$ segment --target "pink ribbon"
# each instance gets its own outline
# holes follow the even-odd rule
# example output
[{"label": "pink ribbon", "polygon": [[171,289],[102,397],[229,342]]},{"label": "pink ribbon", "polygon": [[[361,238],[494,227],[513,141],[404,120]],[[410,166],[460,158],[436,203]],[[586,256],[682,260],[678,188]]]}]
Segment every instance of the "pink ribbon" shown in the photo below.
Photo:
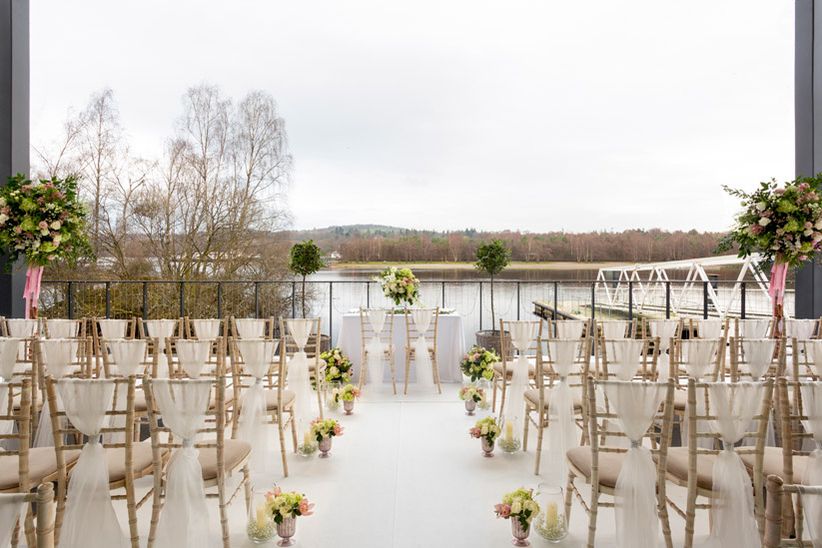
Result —
[{"label": "pink ribbon", "polygon": [[32,306],[36,307],[38,303],[41,285],[42,275],[44,268],[45,267],[29,265],[26,274],[26,282],[24,290],[24,299],[26,303],[25,310],[25,318],[30,320],[30,314]]},{"label": "pink ribbon", "polygon": [[788,267],[787,263],[775,262],[772,267],[769,288],[769,294],[773,300],[774,305],[783,305]]}]

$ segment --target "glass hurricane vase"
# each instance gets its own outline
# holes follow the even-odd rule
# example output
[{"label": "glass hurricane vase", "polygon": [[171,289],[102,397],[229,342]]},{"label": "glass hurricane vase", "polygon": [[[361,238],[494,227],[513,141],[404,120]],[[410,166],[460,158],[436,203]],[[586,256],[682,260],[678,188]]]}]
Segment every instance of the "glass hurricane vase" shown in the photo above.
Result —
[{"label": "glass hurricane vase", "polygon": [[252,502],[249,508],[247,527],[246,531],[249,539],[255,544],[263,544],[272,540],[276,534],[276,525],[273,516],[269,510],[266,499],[266,491],[254,489],[252,495]]}]

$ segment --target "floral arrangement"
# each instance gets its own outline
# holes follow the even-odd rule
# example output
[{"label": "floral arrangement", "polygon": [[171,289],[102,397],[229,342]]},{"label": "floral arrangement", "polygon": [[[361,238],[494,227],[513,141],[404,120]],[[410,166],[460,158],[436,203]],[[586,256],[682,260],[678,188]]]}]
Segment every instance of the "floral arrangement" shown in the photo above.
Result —
[{"label": "floral arrangement", "polygon": [[347,384],[339,391],[339,396],[342,401],[353,401],[360,396],[360,390],[352,384]]},{"label": "floral arrangement", "polygon": [[513,517],[519,520],[520,524],[524,529],[528,528],[532,520],[536,517],[540,510],[539,506],[534,497],[533,490],[522,488],[516,490],[503,496],[502,503],[495,505],[495,512],[497,516],[506,519]]},{"label": "floral arrangement", "polygon": [[328,384],[341,384],[350,382],[350,378],[352,371],[352,363],[348,357],[344,355],[340,348],[336,347],[321,353],[320,358],[326,363],[325,374],[325,379]]},{"label": "floral arrangement", "polygon": [[0,187],[0,250],[8,256],[7,264],[11,266],[19,257],[24,257],[28,267],[26,287],[24,297],[28,303],[26,307],[26,318],[32,310],[36,316],[43,267],[57,259],[65,260],[72,264],[82,257],[91,256],[92,252],[86,234],[85,226],[86,210],[77,193],[77,180],[73,178],[32,181],[21,174],[9,178],[7,185]]},{"label": "floral arrangement", "polygon": [[334,419],[315,419],[311,425],[311,437],[320,443],[323,439],[343,435],[343,427]]},{"label": "floral arrangement", "polygon": [[501,432],[501,430],[494,417],[490,416],[479,420],[476,423],[469,431],[470,436],[474,438],[485,438],[488,443],[493,443],[497,439]]},{"label": "floral arrangement", "polygon": [[384,295],[390,299],[397,306],[403,304],[412,305],[418,302],[419,296],[419,288],[420,282],[409,268],[398,268],[392,266],[381,272],[374,280],[380,283]]},{"label": "floral arrangement", "polygon": [[273,516],[274,521],[279,525],[285,519],[301,516],[309,516],[313,514],[314,504],[309,502],[305,495],[297,492],[282,492],[278,486],[274,490],[266,494],[266,499],[269,511]]},{"label": "floral arrangement", "polygon": [[473,346],[465,355],[461,362],[460,367],[464,375],[470,378],[471,382],[476,382],[481,379],[492,381],[494,375],[493,364],[500,361],[499,356],[492,350],[488,350],[483,347],[477,346]]},{"label": "floral arrangement", "polygon": [[721,249],[729,249],[735,244],[739,246],[739,257],[749,256],[754,253],[760,253],[765,260],[795,266],[810,259],[822,244],[822,205],[820,189],[822,181],[815,178],[799,178],[780,187],[774,180],[762,182],[757,190],[751,193],[725,187],[728,193],[742,200],[743,211],[736,217],[736,223],[730,234],[720,244]]},{"label": "floral arrangement", "polygon": [[469,385],[470,386],[465,386],[460,389],[459,394],[460,399],[464,401],[471,400],[477,403],[483,403],[485,400],[485,393],[484,389]]}]

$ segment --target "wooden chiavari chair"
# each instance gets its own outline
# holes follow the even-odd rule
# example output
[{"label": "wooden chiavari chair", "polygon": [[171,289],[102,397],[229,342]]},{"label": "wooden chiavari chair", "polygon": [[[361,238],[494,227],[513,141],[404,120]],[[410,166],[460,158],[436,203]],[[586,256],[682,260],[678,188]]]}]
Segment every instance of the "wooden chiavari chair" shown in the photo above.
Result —
[{"label": "wooden chiavari chair", "polygon": [[800,339],[793,338],[789,339],[791,346],[791,362],[794,370],[795,380],[800,377],[805,377],[817,380],[822,379],[822,340],[818,339]]},{"label": "wooden chiavari chair", "polygon": [[[718,495],[713,478],[714,463],[721,450],[713,448],[720,435],[703,426],[708,421],[714,421],[718,419],[710,397],[709,385],[716,384],[730,391],[734,388],[732,383],[704,383],[688,378],[688,447],[669,447],[666,468],[667,478],[678,486],[688,488],[686,507],[684,510],[668,497],[667,504],[686,521],[685,534],[685,548],[692,548],[695,529],[696,510],[714,510]],[[764,388],[761,402],[756,402],[759,409],[752,419],[757,427],[755,432],[746,432],[742,439],[754,439],[754,446],[741,446],[734,448],[740,458],[753,460],[753,492],[755,515],[761,531],[764,525],[764,508],[762,474],[766,431],[773,397],[773,378],[763,381]],[[701,440],[710,440],[711,448],[702,447]],[[699,502],[700,497],[707,500],[703,503]]]},{"label": "wooden chiavari chair", "polygon": [[820,319],[809,319],[788,318],[784,319],[785,331],[784,335],[790,339],[795,338],[801,340],[815,339],[820,337],[819,327],[820,323]]},{"label": "wooden chiavari chair", "polygon": [[[225,437],[227,429],[225,403],[225,376],[218,376],[215,380],[207,379],[173,379],[159,381],[170,384],[183,383],[211,383],[212,399],[215,403],[206,413],[206,420],[203,428],[199,429],[193,447],[198,450],[198,457],[202,470],[202,476],[207,498],[217,499],[224,547],[230,548],[230,537],[228,519],[228,507],[243,490],[247,509],[250,503],[251,488],[248,464],[251,448],[247,442]],[[153,465],[154,480],[152,516],[148,544],[149,548],[153,547],[165,491],[165,464],[163,456],[165,451],[180,450],[183,446],[182,441],[176,441],[170,429],[162,423],[154,392],[155,379],[147,379],[143,386],[149,407],[149,419],[151,434],[151,444],[154,452]],[[228,480],[238,474],[242,475],[235,489],[229,494]]]},{"label": "wooden chiavari chair", "polygon": [[[385,310],[385,324],[379,334],[376,333],[368,315],[370,310],[361,307],[359,311],[361,332],[361,352],[359,378],[359,388],[362,389],[368,372],[369,344],[373,342],[377,336],[379,341],[382,346],[382,354],[381,359],[388,360],[391,377],[393,393],[397,395],[396,382],[396,372],[393,337],[394,323],[394,316],[391,310]],[[381,383],[383,379],[370,379],[372,382]]]},{"label": "wooden chiavari chair", "polygon": [[[111,495],[112,501],[126,500],[130,541],[133,548],[139,548],[139,537],[137,525],[137,511],[151,496],[151,491],[137,501],[134,480],[153,473],[153,448],[147,443],[134,443],[134,417],[135,377],[100,379],[87,379],[77,382],[109,382],[114,384],[114,397],[106,414],[109,426],[102,428],[102,446],[105,450],[109,477],[109,490],[114,491],[125,490]],[[55,524],[56,535],[58,539],[65,511],[71,470],[70,464],[83,447],[83,436],[71,423],[66,413],[57,402],[59,380],[47,376],[46,385],[51,415],[52,428],[57,465],[57,508]],[[125,406],[118,405],[118,400],[125,396]]]},{"label": "wooden chiavari chair", "polygon": [[[309,362],[309,373],[314,377],[320,419],[324,417],[322,395],[324,383],[324,362],[320,361],[321,323],[321,318],[312,318],[310,332],[307,343],[304,349]],[[283,376],[283,381],[287,388],[288,370],[289,364],[295,353],[299,351],[293,336],[289,332],[287,324],[288,319],[280,319],[279,326],[281,336],[279,346],[279,354],[280,366],[272,370],[275,375]]]},{"label": "wooden chiavari chair", "polygon": [[[617,339],[611,340],[603,338],[599,344],[601,359],[601,367],[596,370],[596,378],[604,380],[617,379],[621,376],[619,371],[624,364],[615,362],[619,358],[612,354],[618,354],[620,358],[626,358],[632,348],[638,351],[630,363],[637,366],[631,377],[651,381],[658,379],[659,373],[657,369],[657,363],[658,355],[652,350],[660,345],[656,339]],[[620,380],[628,380],[626,377]]]},{"label": "wooden chiavari chair", "polygon": [[406,332],[405,361],[404,394],[407,394],[411,361],[415,359],[417,351],[413,343],[420,337],[424,337],[428,344],[427,348],[431,364],[434,382],[436,385],[438,393],[442,394],[438,362],[438,353],[437,344],[439,331],[438,326],[440,311],[439,307],[435,307],[431,309],[433,317],[426,330],[421,331],[413,318],[413,311],[405,310],[405,328]]},{"label": "wooden chiavari chair", "polygon": [[[500,336],[500,349],[502,357],[509,356],[493,365],[494,373],[492,396],[492,411],[496,411],[497,391],[499,390],[501,394],[500,408],[503,409],[505,404],[508,385],[514,372],[510,369],[517,358],[510,336]],[[534,336],[529,345],[524,351],[528,355],[529,361],[534,361],[533,365],[529,364],[528,374],[530,381],[534,382],[537,367],[536,363],[538,354],[540,350],[540,342],[543,338],[543,320],[534,320],[530,322],[534,325]],[[500,334],[510,333],[509,327],[512,321],[500,320]]]},{"label": "wooden chiavari chair", "polygon": [[265,338],[270,339],[275,337],[275,322],[273,318],[237,318],[231,315],[229,322],[231,329],[231,336],[235,338]]},{"label": "wooden chiavari chair", "polygon": [[[737,382],[741,380],[751,380],[758,372],[762,376],[774,377],[785,371],[787,343],[785,338],[777,339],[772,338],[760,339],[730,339],[730,368],[722,376],[730,378],[731,382]],[[767,354],[767,365],[761,361],[765,357],[760,355],[764,350]]]},{"label": "wooden chiavari chair", "polygon": [[[614,508],[617,482],[628,448],[610,443],[606,441],[625,438],[625,434],[618,426],[618,415],[610,409],[606,397],[597,394],[608,384],[624,381],[606,381],[589,379],[586,385],[589,444],[571,449],[567,454],[569,473],[565,496],[566,516],[570,517],[573,497],[577,499],[589,518],[587,546],[593,548],[596,535],[599,509],[603,507]],[[642,439],[647,439],[655,462],[657,491],[657,512],[667,547],[671,547],[671,533],[665,501],[666,495],[665,470],[672,428],[674,382],[670,379],[666,382],[636,382],[638,386],[664,386],[664,397]],[[590,499],[586,500],[583,493],[575,483],[578,478],[591,486]],[[600,500],[603,495],[614,497],[614,500]]]},{"label": "wooden chiavari chair", "polygon": [[[36,524],[33,537],[34,545],[30,538],[28,542],[29,547],[46,548],[54,548],[55,544],[54,533],[54,520],[55,516],[54,503],[54,491],[51,483],[41,483],[35,492],[19,493],[0,493],[0,512],[9,506],[14,506],[30,515],[28,507],[32,505],[36,508]],[[13,531],[9,531],[10,535],[6,536],[4,531],[0,531],[0,544],[4,538],[11,536],[12,546],[16,546],[19,529],[19,524]],[[19,519],[19,513],[15,516],[11,516],[12,519]]]},{"label": "wooden chiavari chair", "polygon": [[[266,410],[268,414],[268,424],[277,425],[283,471],[284,476],[288,478],[288,465],[285,447],[285,428],[290,425],[293,449],[296,454],[298,446],[298,436],[294,411],[295,393],[285,388],[285,376],[279,373],[273,374],[273,370],[281,368],[281,361],[277,358],[279,352],[275,352],[269,371],[264,383],[266,406]],[[236,438],[239,430],[239,419],[243,412],[242,407],[243,393],[255,383],[256,379],[244,366],[244,360],[237,340],[232,340],[230,344],[231,350],[230,354],[232,367],[232,387],[233,399],[239,411],[232,414],[232,437]]]},{"label": "wooden chiavari chair", "polygon": [[[539,339],[535,361],[541,365],[534,371],[541,370],[542,374],[534,374],[535,388],[527,390],[524,395],[525,413],[523,440],[523,451],[527,451],[530,424],[537,428],[537,441],[535,465],[535,475],[540,473],[544,434],[550,423],[550,399],[551,389],[561,380],[555,366],[555,358],[550,350],[550,345],[560,339]],[[587,438],[587,411],[586,388],[590,366],[590,338],[583,337],[578,339],[569,339],[580,346],[572,368],[565,381],[572,391],[575,420],[580,429],[580,436],[583,441]]]},{"label": "wooden chiavari chair", "polygon": [[[717,381],[723,378],[722,372],[724,340],[720,339],[688,339],[672,338],[669,343],[670,350],[668,376],[676,380],[674,398],[674,418],[679,426],[680,446],[687,434],[684,430],[687,424],[687,392],[688,380],[692,378],[698,381]],[[713,346],[716,350],[711,354],[709,362],[703,362],[697,358],[699,353],[697,349],[706,345]]]},{"label": "wooden chiavari chair", "polygon": [[133,339],[137,336],[136,318],[123,319],[103,318],[91,318],[90,322],[91,334],[93,341],[93,352],[96,362],[95,366],[98,376],[102,361],[102,353],[103,349],[102,344],[102,339]]},{"label": "wooden chiavari chair", "polygon": [[592,332],[595,370],[599,371],[602,357],[601,344],[603,339],[613,340],[622,339],[630,339],[638,337],[637,328],[637,320],[635,318],[631,320],[599,320],[594,322]]},{"label": "wooden chiavari chair", "polygon": [[87,335],[86,330],[87,322],[86,318],[78,319],[42,318],[40,330],[44,338],[86,338]]},{"label": "wooden chiavari chair", "polygon": [[587,338],[592,332],[590,320],[565,319],[563,320],[548,320],[544,332],[545,338],[572,339],[583,338]]},{"label": "wooden chiavari chair", "polygon": [[[776,475],[768,475],[767,480],[767,500],[765,512],[765,530],[763,548],[776,548],[800,546],[813,546],[813,542],[802,542],[801,538],[786,538],[784,534],[786,527],[793,525],[790,521],[786,523],[784,513],[779,510],[791,504],[792,495],[796,495],[797,500],[801,501],[805,496],[812,496],[819,499],[818,504],[822,503],[822,486],[807,486],[799,484],[786,483],[782,478]],[[816,527],[822,527],[821,523]]]},{"label": "wooden chiavari chair", "polygon": [[215,339],[221,336],[226,337],[227,333],[224,320],[217,318],[198,318],[194,319],[187,316],[183,318],[184,337],[188,339],[205,339],[210,340]]},{"label": "wooden chiavari chair", "polygon": [[734,318],[734,322],[733,337],[737,340],[744,338],[751,338],[755,339],[772,337],[773,331],[772,320],[769,318]]}]

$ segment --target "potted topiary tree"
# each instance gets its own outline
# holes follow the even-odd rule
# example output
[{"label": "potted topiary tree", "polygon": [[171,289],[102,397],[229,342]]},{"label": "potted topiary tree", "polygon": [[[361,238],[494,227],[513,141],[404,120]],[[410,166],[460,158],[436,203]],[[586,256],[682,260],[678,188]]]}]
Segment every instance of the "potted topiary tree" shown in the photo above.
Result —
[{"label": "potted topiary tree", "polygon": [[494,299],[494,278],[501,273],[510,262],[511,252],[500,239],[495,239],[491,241],[483,243],[477,248],[476,255],[477,260],[475,266],[478,270],[488,275],[490,279],[490,294],[492,329],[477,331],[476,336],[478,345],[487,349],[494,349],[500,355],[501,350],[499,341],[500,333],[497,329]]},{"label": "potted topiary tree", "polygon": [[301,276],[301,305],[302,317],[305,318],[307,314],[306,303],[306,277],[320,270],[324,265],[320,248],[312,240],[308,240],[294,244],[290,251],[289,269],[297,275]]}]

